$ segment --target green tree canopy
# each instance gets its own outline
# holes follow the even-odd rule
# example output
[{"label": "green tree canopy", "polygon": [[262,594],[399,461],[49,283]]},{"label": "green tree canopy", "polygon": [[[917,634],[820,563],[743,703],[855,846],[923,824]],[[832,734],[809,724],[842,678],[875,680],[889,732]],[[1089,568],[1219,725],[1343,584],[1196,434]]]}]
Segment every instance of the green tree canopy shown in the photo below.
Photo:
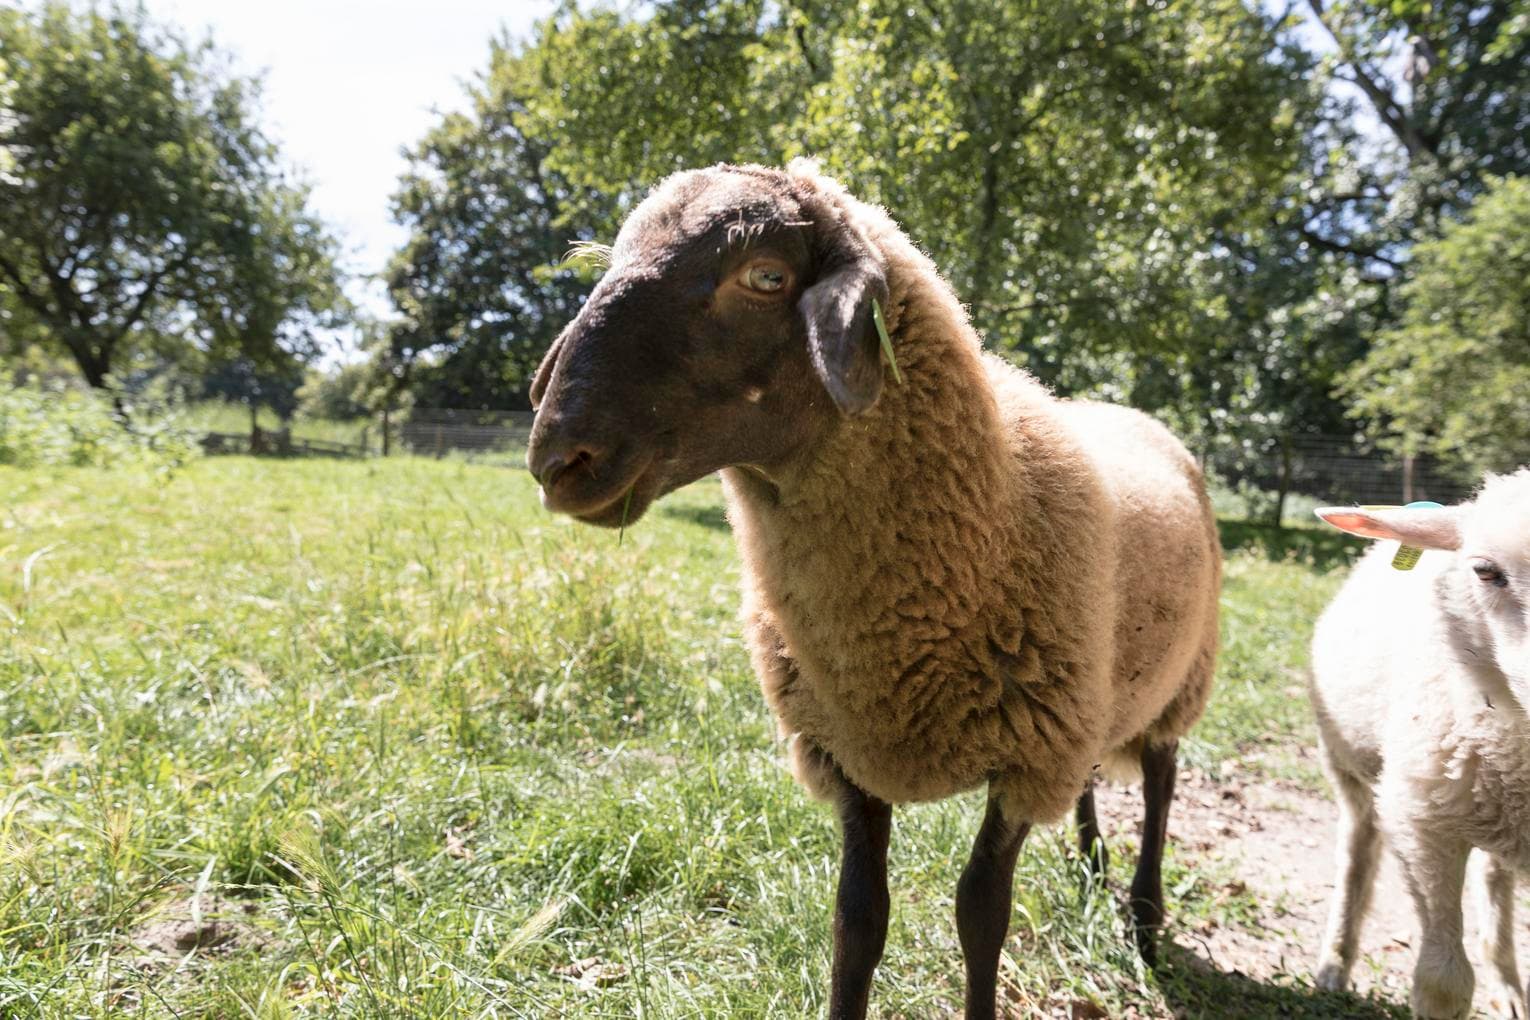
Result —
[{"label": "green tree canopy", "polygon": [[416,401],[424,406],[482,407],[525,407],[532,371],[558,331],[576,312],[590,281],[578,270],[562,264],[571,241],[593,235],[576,221],[593,206],[609,206],[611,201],[582,190],[549,164],[548,153],[555,140],[526,132],[526,97],[541,87],[535,66],[504,43],[492,46],[489,70],[469,87],[470,110],[445,116],[409,154],[410,164],[393,199],[393,216],[412,231],[409,239],[392,260],[387,273],[388,289],[400,316],[391,329],[389,358],[407,372]]},{"label": "green tree canopy", "polygon": [[225,73],[211,44],[190,45],[137,8],[76,9],[49,2],[30,10],[0,9],[0,242],[0,307],[9,313],[7,331],[67,350],[90,385],[101,386],[126,351],[156,349],[162,355],[278,366],[315,345],[316,330],[344,311],[335,268],[335,243],[308,207],[307,190],[283,171],[275,147],[255,125],[257,83]]},{"label": "green tree canopy", "polygon": [[1358,412],[1382,422],[1403,452],[1443,454],[1479,470],[1509,470],[1530,460],[1530,177],[1486,181],[1488,189],[1463,218],[1447,224],[1439,237],[1418,243],[1413,250],[1413,276],[1401,291],[1407,307],[1399,326],[1379,334],[1368,356],[1348,372],[1343,383]]},{"label": "green tree canopy", "polygon": [[1235,0],[1199,0],[1167,9],[1094,0],[1061,6],[924,0],[913,14],[889,0],[846,5],[729,0],[670,0],[635,16],[566,4],[522,47],[496,46],[488,74],[472,89],[472,112],[448,117],[422,143],[396,200],[396,212],[413,234],[398,260],[394,292],[408,330],[439,344],[435,364],[451,365],[457,351],[514,345],[514,366],[499,374],[518,380],[568,317],[588,281],[551,268],[572,239],[611,237],[625,212],[661,177],[685,166],[814,155],[863,197],[885,203],[949,275],[992,344],[1018,350],[1046,377],[1076,391],[1119,378],[1124,351],[1141,359],[1198,357],[1205,334],[1190,265],[1217,246],[1219,236],[1255,229],[1270,217],[1265,199],[1297,166],[1309,93],[1296,66],[1268,58],[1278,46],[1276,24]]}]

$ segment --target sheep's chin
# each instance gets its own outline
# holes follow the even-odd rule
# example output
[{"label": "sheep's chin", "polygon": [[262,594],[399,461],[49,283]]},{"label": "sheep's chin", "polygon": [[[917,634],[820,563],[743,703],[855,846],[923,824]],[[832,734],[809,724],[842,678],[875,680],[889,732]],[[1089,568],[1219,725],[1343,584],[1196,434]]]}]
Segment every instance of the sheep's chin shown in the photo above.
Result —
[{"label": "sheep's chin", "polygon": [[575,519],[583,523],[608,528],[620,528],[633,525],[643,516],[658,496],[662,494],[651,471],[644,470],[627,486],[620,490],[611,501],[592,511],[572,514]]}]

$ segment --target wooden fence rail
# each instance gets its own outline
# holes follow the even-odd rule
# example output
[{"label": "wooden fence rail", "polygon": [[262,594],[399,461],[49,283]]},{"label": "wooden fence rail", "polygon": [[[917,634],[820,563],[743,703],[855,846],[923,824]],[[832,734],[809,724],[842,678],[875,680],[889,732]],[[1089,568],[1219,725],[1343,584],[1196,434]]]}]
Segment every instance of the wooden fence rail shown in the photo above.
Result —
[{"label": "wooden fence rail", "polygon": [[282,431],[273,432],[259,431],[254,434],[215,432],[206,433],[201,441],[205,453],[212,454],[248,454],[278,456],[317,456],[337,458],[359,458],[367,456],[369,452],[366,445],[291,436],[290,432]]}]

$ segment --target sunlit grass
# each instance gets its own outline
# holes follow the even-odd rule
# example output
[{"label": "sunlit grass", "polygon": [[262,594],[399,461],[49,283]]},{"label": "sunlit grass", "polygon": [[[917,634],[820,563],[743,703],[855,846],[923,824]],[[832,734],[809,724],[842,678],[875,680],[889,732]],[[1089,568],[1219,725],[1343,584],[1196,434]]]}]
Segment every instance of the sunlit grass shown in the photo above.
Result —
[{"label": "sunlit grass", "polygon": [[[624,536],[545,515],[524,472],[451,461],[278,462],[212,457],[165,479],[123,471],[0,471],[0,1014],[25,1016],[809,1016],[823,1013],[838,843],[830,814],[797,791],[785,772],[737,630],[737,565],[712,480],[665,499]],[[1206,766],[1232,755],[1280,769],[1282,746],[1311,736],[1299,685],[1308,625],[1339,577],[1255,541],[1229,561],[1222,685],[1186,756]],[[1003,969],[1007,1001],[1167,1011],[1163,990],[1131,952],[1114,894],[1081,895],[1082,871],[1060,830],[1035,834],[1022,857],[1012,942]],[[874,993],[881,1016],[923,1017],[950,1012],[962,987],[951,896],[983,806],[979,795],[898,812],[892,849],[894,922]],[[261,936],[155,959],[137,947],[145,928],[200,888],[240,904]],[[1210,898],[1208,876],[1181,868],[1170,853],[1171,910],[1197,917],[1237,908]]]},{"label": "sunlit grass", "polygon": [[[374,421],[333,421],[297,416],[285,425],[269,408],[258,408],[255,420],[263,430],[274,432],[284,427],[290,428],[293,438],[360,444],[367,438],[374,449],[380,444],[379,423]],[[217,400],[208,400],[189,405],[185,412],[185,419],[192,426],[203,431],[243,435],[250,433],[251,417],[249,409],[241,405]]]}]

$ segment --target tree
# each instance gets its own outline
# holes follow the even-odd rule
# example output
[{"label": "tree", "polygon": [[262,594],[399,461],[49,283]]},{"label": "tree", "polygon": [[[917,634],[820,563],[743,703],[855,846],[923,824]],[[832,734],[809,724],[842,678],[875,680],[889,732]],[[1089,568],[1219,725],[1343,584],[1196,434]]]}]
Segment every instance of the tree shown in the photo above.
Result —
[{"label": "tree", "polygon": [[315,347],[317,330],[345,313],[334,266],[336,244],[308,207],[307,190],[282,171],[275,148],[254,123],[258,84],[225,73],[211,44],[189,45],[138,8],[75,11],[63,3],[46,3],[32,10],[0,9],[0,50],[6,54],[0,115],[0,305],[11,313],[9,330],[67,351],[91,386],[101,387],[125,351],[139,350],[274,367]]},{"label": "tree", "polygon": [[[1335,83],[1325,124],[1328,144],[1315,161],[1313,179],[1298,210],[1297,228],[1311,245],[1353,258],[1371,275],[1394,276],[1404,266],[1411,241],[1432,235],[1469,205],[1489,176],[1530,173],[1530,142],[1524,127],[1530,119],[1530,6],[1523,0],[1392,0],[1382,3],[1353,0],[1307,0],[1312,19],[1332,45],[1322,59],[1325,74]],[[1360,110],[1368,127],[1357,131],[1353,121]]]},{"label": "tree", "polygon": [[1407,307],[1399,325],[1378,335],[1368,356],[1346,374],[1343,385],[1357,412],[1383,423],[1385,433],[1400,452],[1442,454],[1475,470],[1510,470],[1530,460],[1530,177],[1484,180],[1485,191],[1468,212],[1446,225],[1438,238],[1419,242],[1413,249],[1412,277],[1401,291]]},{"label": "tree", "polygon": [[231,357],[208,366],[201,375],[201,397],[244,405],[249,412],[252,442],[257,442],[260,434],[258,419],[260,407],[269,408],[284,423],[290,420],[299,405],[298,393],[304,382],[303,366],[296,358],[270,359],[258,362],[248,357]]},{"label": "tree", "polygon": [[860,195],[886,203],[949,275],[992,344],[1016,351],[1047,379],[1073,391],[1121,385],[1124,360],[1189,356],[1199,350],[1203,333],[1186,267],[1226,234],[1268,219],[1265,196],[1290,174],[1300,155],[1302,86],[1292,67],[1265,59],[1276,42],[1275,25],[1234,0],[1201,0],[1169,10],[1095,0],[1061,7],[924,0],[913,17],[891,0],[866,0],[856,5],[755,0],[669,0],[635,17],[566,5],[522,48],[496,47],[489,75],[472,90],[473,113],[445,118],[421,146],[396,203],[401,220],[413,229],[394,298],[409,328],[441,344],[419,378],[439,377],[460,350],[481,352],[462,362],[479,366],[512,336],[518,347],[507,376],[519,380],[574,310],[588,280],[551,268],[572,239],[610,239],[624,214],[664,175],[685,166],[816,155]]},{"label": "tree", "polygon": [[601,205],[601,197],[586,194],[546,164],[552,139],[527,134],[523,122],[528,94],[538,87],[525,60],[503,41],[492,45],[489,70],[469,89],[470,111],[446,116],[410,153],[410,164],[393,199],[393,217],[411,231],[410,238],[391,261],[386,282],[400,318],[389,328],[391,373],[407,374],[416,402],[427,406],[525,408],[533,370],[558,331],[578,310],[589,276],[562,262],[572,240],[593,235],[577,223],[573,208]]}]

